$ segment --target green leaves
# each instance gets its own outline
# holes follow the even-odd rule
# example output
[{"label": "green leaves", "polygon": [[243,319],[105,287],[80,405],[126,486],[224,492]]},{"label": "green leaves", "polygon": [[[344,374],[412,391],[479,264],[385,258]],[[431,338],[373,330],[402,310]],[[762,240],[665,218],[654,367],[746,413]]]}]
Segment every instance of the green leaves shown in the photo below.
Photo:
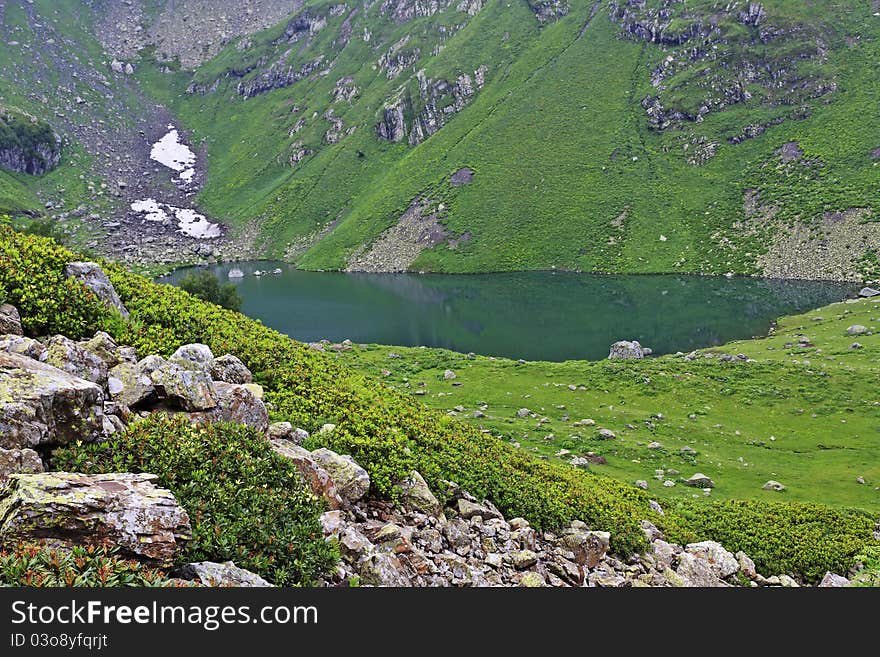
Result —
[{"label": "green leaves", "polygon": [[54,468],[92,473],[125,471],[154,473],[159,477],[158,485],[170,489],[192,519],[193,537],[181,558],[185,561],[234,561],[240,567],[254,571],[278,585],[309,585],[335,565],[336,556],[331,546],[324,542],[318,518],[325,507],[302,486],[295,467],[291,462],[275,454],[263,436],[248,428],[236,425],[191,426],[185,417],[154,416],[129,427],[127,432],[104,443],[65,448],[55,453]]}]

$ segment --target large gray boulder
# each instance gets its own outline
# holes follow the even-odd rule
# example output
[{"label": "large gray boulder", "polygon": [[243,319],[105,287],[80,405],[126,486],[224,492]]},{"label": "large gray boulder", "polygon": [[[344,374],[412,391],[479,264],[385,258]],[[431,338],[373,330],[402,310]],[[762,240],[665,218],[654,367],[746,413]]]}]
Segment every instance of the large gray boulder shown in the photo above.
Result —
[{"label": "large gray boulder", "polygon": [[158,396],[176,407],[189,412],[203,411],[215,408],[218,404],[218,396],[216,387],[208,374],[205,370],[185,369],[176,363],[169,363],[155,370],[149,376]]},{"label": "large gray boulder", "polygon": [[268,412],[262,400],[246,385],[231,384],[222,382],[213,382],[214,396],[216,403],[215,407],[206,411],[190,413],[191,419],[198,422],[226,422],[245,425],[253,428],[262,433],[267,433],[269,424]]},{"label": "large gray boulder", "polygon": [[325,448],[321,448],[311,453],[312,458],[329,473],[335,484],[338,492],[344,501],[351,503],[356,502],[366,494],[370,486],[369,474],[348,455],[340,455],[333,451]]},{"label": "large gray boulder", "polygon": [[0,490],[0,545],[7,547],[22,542],[38,542],[58,547],[82,545],[118,548],[123,556],[163,567],[171,566],[178,551],[191,537],[191,528],[188,516],[169,491],[154,486],[155,474],[114,474],[92,475],[56,472],[40,474],[13,474]]},{"label": "large gray boulder", "polygon": [[337,490],[336,485],[329,472],[320,465],[313,457],[311,452],[288,440],[275,439],[271,441],[272,448],[278,455],[291,460],[298,470],[304,483],[315,496],[326,500],[330,509],[334,510],[340,508],[343,503]]},{"label": "large gray boulder", "polygon": [[638,341],[618,341],[611,345],[610,351],[608,359],[642,359],[646,356],[644,350]]},{"label": "large gray boulder", "polygon": [[0,448],[0,483],[6,480],[10,475],[20,473],[40,473],[44,470],[42,461],[38,453],[31,449],[6,449]]},{"label": "large gray boulder", "polygon": [[880,291],[869,287],[863,287],[859,293],[859,297],[866,298],[870,298],[880,296]]},{"label": "large gray boulder", "polygon": [[231,561],[220,563],[205,561],[186,564],[178,569],[175,574],[182,579],[198,582],[201,586],[214,587],[272,587],[273,585],[258,575],[247,570],[238,567]]},{"label": "large gray boulder", "polygon": [[685,547],[685,553],[706,561],[713,575],[719,579],[724,579],[738,572],[740,568],[740,564],[736,557],[718,543],[713,541],[705,541],[697,543],[689,544]]},{"label": "large gray boulder", "polygon": [[439,517],[442,512],[442,507],[439,501],[430,489],[421,474],[414,470],[408,476],[396,484],[401,494],[401,502],[404,508],[428,515]]},{"label": "large gray boulder", "polygon": [[20,315],[18,310],[13,306],[5,303],[0,305],[0,335],[22,335],[23,333]]},{"label": "large gray boulder", "polygon": [[218,381],[235,384],[246,384],[254,382],[252,374],[242,362],[237,357],[227,354],[218,358],[214,358],[208,365],[209,372],[213,380]]},{"label": "large gray boulder", "polygon": [[684,482],[686,486],[705,489],[711,489],[715,487],[715,482],[703,473],[696,473]]},{"label": "large gray boulder", "polygon": [[157,357],[149,357],[135,364],[124,362],[114,367],[109,371],[108,380],[108,390],[111,397],[114,401],[130,408],[135,408],[156,399],[157,395],[151,376],[164,362],[159,359],[161,363],[156,362]]},{"label": "large gray boulder", "polygon": [[196,343],[181,346],[169,357],[169,362],[177,364],[186,369],[204,370],[207,371],[215,357],[207,345]]},{"label": "large gray boulder", "polygon": [[102,436],[104,395],[102,389],[96,384],[46,364],[17,354],[0,351],[0,447],[10,449],[65,445],[76,440],[91,441]]},{"label": "large gray boulder", "polygon": [[77,342],[77,344],[83,349],[93,354],[102,360],[106,365],[108,370],[123,362],[127,362],[132,363],[136,362],[136,353],[134,349],[129,347],[119,347],[112,337],[103,331],[99,331],[91,339]]},{"label": "large gray boulder", "polygon": [[79,344],[59,334],[50,338],[47,343],[47,349],[46,362],[50,365],[69,373],[97,384],[103,387],[107,383],[108,369],[107,363],[103,358],[84,348]]},{"label": "large gray boulder", "polygon": [[129,313],[123,304],[115,289],[106,274],[99,265],[93,262],[71,262],[65,267],[65,276],[79,279],[89,289],[107,306],[117,310],[124,319],[129,319]]}]

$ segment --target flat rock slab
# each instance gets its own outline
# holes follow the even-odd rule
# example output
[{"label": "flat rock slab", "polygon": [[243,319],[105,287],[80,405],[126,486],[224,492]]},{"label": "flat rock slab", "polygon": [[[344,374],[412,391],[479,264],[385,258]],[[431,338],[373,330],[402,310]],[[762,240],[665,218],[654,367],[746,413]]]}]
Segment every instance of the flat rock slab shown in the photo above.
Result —
[{"label": "flat rock slab", "polygon": [[167,567],[172,566],[176,552],[192,537],[188,514],[178,503],[170,491],[156,487],[152,482],[158,477],[150,474],[115,474],[93,475],[57,472],[40,474],[13,474],[0,489],[0,546],[10,546],[22,541],[36,541],[56,548],[82,545],[118,548],[124,557],[138,559],[153,565]]},{"label": "flat rock slab", "polygon": [[28,448],[40,445],[53,446],[64,445],[76,440],[91,441],[101,436],[103,415],[103,391],[98,385],[48,365],[19,354],[0,351],[0,447],[7,449]]}]

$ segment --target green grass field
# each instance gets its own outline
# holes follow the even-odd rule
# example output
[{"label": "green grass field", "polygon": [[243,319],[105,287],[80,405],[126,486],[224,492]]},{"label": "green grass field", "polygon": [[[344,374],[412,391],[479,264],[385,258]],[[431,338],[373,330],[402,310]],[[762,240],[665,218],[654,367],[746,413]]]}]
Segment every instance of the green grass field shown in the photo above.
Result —
[{"label": "green grass field", "polygon": [[[696,361],[673,355],[639,362],[519,362],[431,349],[369,346],[337,355],[340,360],[405,392],[428,391],[418,398],[433,408],[449,411],[462,420],[551,460],[562,449],[570,451],[562,461],[591,452],[607,458],[607,464],[588,467],[626,481],[647,480],[650,494],[660,499],[705,498],[703,491],[683,486],[683,480],[700,471],[716,481],[710,498],[784,500],[824,503],[880,511],[880,379],[880,302],[865,300],[829,306],[800,316],[783,318],[770,338],[735,342],[720,348],[701,351]],[[761,490],[767,480],[781,481],[788,489],[781,493]],[[718,362],[721,354],[745,355],[756,362]],[[863,324],[873,334],[849,337],[846,328]],[[614,431],[616,440],[597,439],[600,427]],[[517,410],[528,407],[535,415],[518,419]],[[458,378],[448,381],[442,378],[446,368],[454,371]],[[582,419],[594,419],[596,426],[575,426]],[[668,479],[678,484],[667,489],[661,482]],[[805,335],[812,346],[798,346]],[[864,346],[860,349],[849,349],[855,340]],[[653,441],[663,445],[658,449],[647,447]],[[655,475],[659,469],[666,471],[659,481]]]}]

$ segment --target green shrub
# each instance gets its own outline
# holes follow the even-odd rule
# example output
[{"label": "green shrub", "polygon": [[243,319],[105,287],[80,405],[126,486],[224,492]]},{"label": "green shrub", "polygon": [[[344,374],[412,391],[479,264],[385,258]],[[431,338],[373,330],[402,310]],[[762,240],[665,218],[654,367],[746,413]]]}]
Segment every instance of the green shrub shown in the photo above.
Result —
[{"label": "green shrub", "polygon": [[835,508],[817,504],[760,501],[756,500],[727,500],[702,503],[696,502],[681,502],[674,510],[691,533],[684,537],[678,532],[666,530],[671,540],[686,542],[693,536],[717,541],[733,552],[742,550],[754,561],[759,572],[766,575],[788,573],[797,573],[810,582],[820,580],[828,570],[843,575],[850,569],[856,556],[870,543],[875,520],[866,512]]},{"label": "green shrub", "polygon": [[110,313],[85,286],[82,282],[74,278],[67,278],[64,273],[64,266],[74,259],[73,254],[46,238],[18,233],[7,226],[0,226],[0,288],[5,290],[6,301],[16,306],[20,311],[24,331],[31,335],[59,333],[74,337],[81,337],[102,327]]},{"label": "green shrub", "polygon": [[242,301],[234,283],[226,283],[221,285],[216,276],[209,271],[204,270],[197,272],[190,273],[179,281],[178,286],[187,292],[205,301],[216,304],[224,308],[235,311],[240,310]]},{"label": "green shrub", "polygon": [[127,431],[103,443],[71,446],[54,452],[55,469],[94,473],[123,472],[149,472],[159,476],[158,485],[170,489],[189,514],[194,536],[181,556],[182,561],[233,561],[241,567],[254,571],[278,585],[309,585],[335,565],[336,557],[333,548],[324,541],[319,517],[325,507],[302,486],[296,467],[288,460],[275,454],[262,434],[243,426],[227,424],[192,426],[185,417],[157,415],[131,425]]},{"label": "green shrub", "polygon": [[161,571],[151,569],[138,562],[119,558],[114,550],[107,550],[103,548],[75,546],[69,550],[53,549],[41,546],[21,544],[12,549],[0,552],[0,586],[57,587],[150,587],[175,586],[174,582],[169,581]]}]

